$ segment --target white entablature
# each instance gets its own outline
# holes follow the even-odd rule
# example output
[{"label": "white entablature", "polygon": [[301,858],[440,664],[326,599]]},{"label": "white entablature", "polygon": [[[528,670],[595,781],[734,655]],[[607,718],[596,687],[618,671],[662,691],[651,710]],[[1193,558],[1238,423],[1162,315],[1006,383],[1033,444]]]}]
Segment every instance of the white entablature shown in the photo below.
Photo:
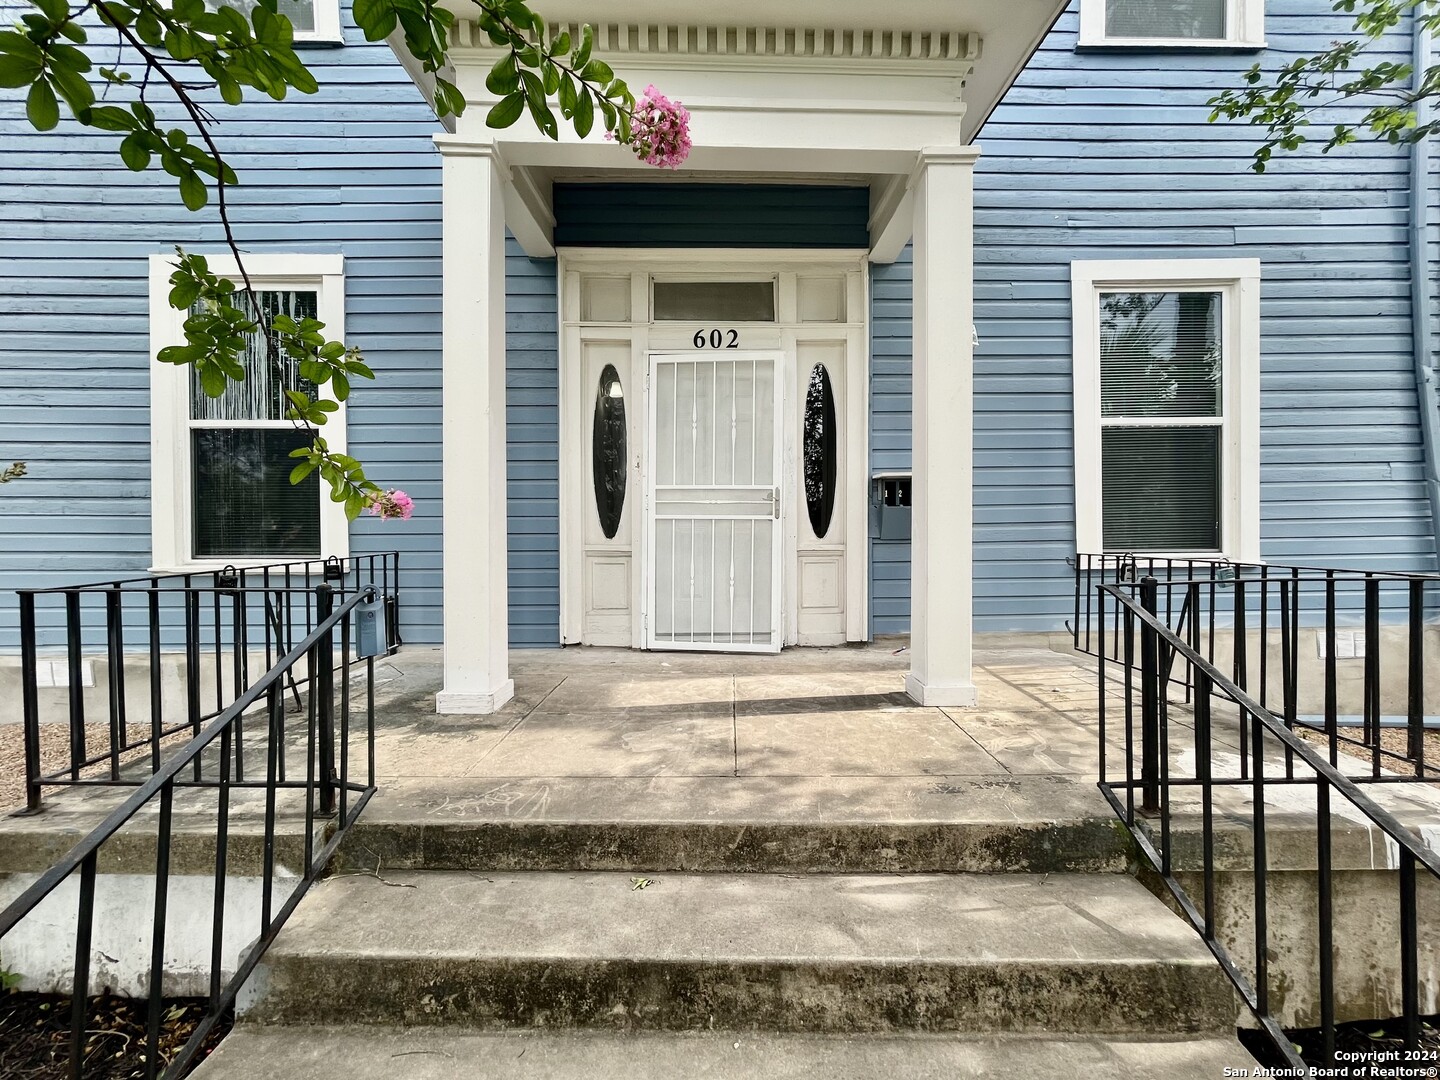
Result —
[{"label": "white entablature", "polygon": [[[898,0],[882,6],[858,0],[797,0],[785,6],[781,22],[774,5],[756,0],[728,0],[720,23],[715,4],[648,0],[537,0],[536,11],[575,34],[582,19],[595,27],[594,52],[638,93],[650,81],[690,110],[694,150],[676,179],[788,178],[867,183],[872,192],[872,250],[875,261],[891,261],[909,238],[909,205],[904,194],[921,149],[963,146],[970,141],[1063,6],[1061,0]],[[456,144],[496,145],[506,170],[505,200],[510,227],[530,255],[551,256],[550,188],[557,176],[658,177],[624,148],[605,141],[598,130],[582,141],[562,122],[558,141],[547,138],[527,115],[501,132],[486,127],[485,116],[498,98],[485,88],[485,76],[501,53],[473,21],[474,6],[451,0],[456,17],[450,74],[469,104],[463,116],[445,118]],[[397,54],[408,59],[403,43],[395,42]]]}]

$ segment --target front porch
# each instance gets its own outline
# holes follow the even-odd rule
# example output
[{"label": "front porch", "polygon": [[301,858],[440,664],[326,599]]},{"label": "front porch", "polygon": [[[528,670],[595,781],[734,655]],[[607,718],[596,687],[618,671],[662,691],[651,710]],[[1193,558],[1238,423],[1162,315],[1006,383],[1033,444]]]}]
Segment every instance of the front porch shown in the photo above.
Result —
[{"label": "front porch", "polygon": [[443,676],[439,650],[406,649],[378,670],[377,782],[393,795],[408,790],[445,791],[446,782],[463,779],[472,792],[478,779],[584,780],[585,798],[626,813],[628,792],[652,812],[661,804],[713,809],[742,781],[764,781],[766,806],[824,788],[839,800],[878,795],[892,808],[937,786],[936,778],[999,779],[1015,776],[1065,777],[1090,786],[1096,776],[1094,668],[1090,657],[1046,648],[1044,636],[981,637],[974,670],[984,709],[920,707],[905,692],[910,650],[905,639],[884,639],[862,646],[792,649],[776,655],[661,653],[595,648],[511,651],[516,697],[487,718],[435,716],[430,701]]}]

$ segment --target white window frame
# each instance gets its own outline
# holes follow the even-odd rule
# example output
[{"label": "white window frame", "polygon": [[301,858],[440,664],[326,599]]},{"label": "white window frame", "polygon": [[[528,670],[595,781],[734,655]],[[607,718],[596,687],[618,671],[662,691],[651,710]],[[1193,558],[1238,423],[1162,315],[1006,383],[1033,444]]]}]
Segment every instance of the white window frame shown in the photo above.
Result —
[{"label": "white window frame", "polygon": [[344,39],[341,19],[340,0],[311,0],[313,5],[315,28],[310,31],[294,30],[294,42],[301,44],[305,43],[343,45]]},{"label": "white window frame", "polygon": [[[190,383],[190,366],[162,363],[155,359],[162,348],[183,343],[184,312],[171,308],[167,300],[176,256],[172,253],[149,256],[152,571],[165,572],[218,569],[231,564],[308,560],[306,556],[272,555],[239,555],[227,558],[195,558],[192,533]],[[331,339],[344,340],[345,311],[343,257],[337,254],[246,255],[245,266],[255,288],[316,290],[318,315]],[[349,556],[349,523],[343,506],[330,499],[327,485],[320,483],[320,558],[334,555],[343,559]],[[346,453],[346,409],[342,403],[321,429],[332,451]],[[205,253],[211,270],[223,276],[239,277],[233,257]]]},{"label": "white window frame", "polygon": [[1265,0],[1226,0],[1226,37],[1217,39],[1112,37],[1106,35],[1106,5],[1110,0],[1081,0],[1079,39],[1078,44],[1083,47],[1126,47],[1180,49],[1257,49],[1265,47]]},{"label": "white window frame", "polygon": [[[1222,427],[1221,557],[1254,563],[1260,560],[1260,291],[1261,265],[1259,259],[1089,261],[1080,259],[1071,264],[1076,526],[1077,551],[1103,553],[1102,434],[1099,295],[1103,292],[1217,291],[1222,295],[1221,316],[1223,422]],[[1148,553],[1158,556],[1216,556],[1215,552],[1167,551]]]}]

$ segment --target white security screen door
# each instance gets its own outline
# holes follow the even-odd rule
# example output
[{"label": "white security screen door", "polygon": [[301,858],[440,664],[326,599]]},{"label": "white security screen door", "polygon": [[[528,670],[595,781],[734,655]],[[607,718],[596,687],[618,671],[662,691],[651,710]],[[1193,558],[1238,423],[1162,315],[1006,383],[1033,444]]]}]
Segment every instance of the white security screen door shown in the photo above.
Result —
[{"label": "white security screen door", "polygon": [[723,351],[651,355],[650,405],[650,531],[646,643],[648,648],[778,653],[782,643],[781,602],[781,442],[778,425],[782,413],[778,355]]}]

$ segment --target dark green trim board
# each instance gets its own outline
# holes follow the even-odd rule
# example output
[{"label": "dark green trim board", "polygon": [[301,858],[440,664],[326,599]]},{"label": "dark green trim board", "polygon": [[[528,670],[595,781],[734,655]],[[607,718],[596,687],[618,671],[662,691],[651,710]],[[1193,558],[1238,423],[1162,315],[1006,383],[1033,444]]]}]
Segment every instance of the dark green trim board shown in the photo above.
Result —
[{"label": "dark green trim board", "polygon": [[556,184],[553,194],[555,245],[563,247],[689,247],[868,248],[869,193],[867,187],[670,183]]}]

